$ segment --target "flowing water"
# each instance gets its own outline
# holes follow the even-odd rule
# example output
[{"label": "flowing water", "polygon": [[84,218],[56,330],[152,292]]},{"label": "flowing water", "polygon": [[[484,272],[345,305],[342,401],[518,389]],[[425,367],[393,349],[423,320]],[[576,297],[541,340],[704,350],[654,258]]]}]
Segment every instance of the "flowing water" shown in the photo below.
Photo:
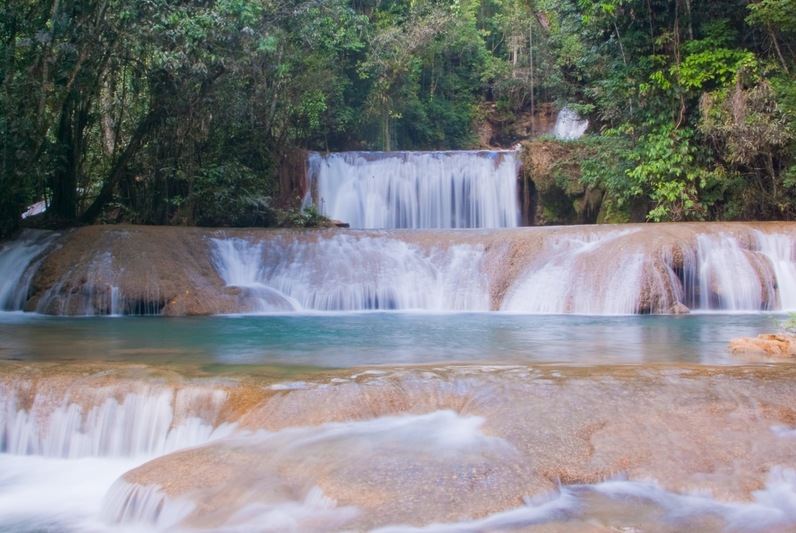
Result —
[{"label": "flowing water", "polygon": [[63,233],[26,232],[0,248],[0,483],[0,531],[380,531],[796,531],[796,367],[791,360],[732,355],[727,348],[730,339],[777,331],[796,304],[796,225],[785,223],[644,225],[516,229],[516,161],[512,153],[446,153],[312,155],[314,197],[328,214],[362,227],[444,229],[284,231],[96,226]]},{"label": "flowing water", "polygon": [[[213,258],[225,284],[246,289],[247,303],[241,305],[245,312],[391,310],[462,311],[498,310],[516,313],[614,315],[667,312],[678,302],[695,311],[723,311],[792,310],[796,304],[796,266],[793,235],[786,232],[766,232],[754,229],[741,236],[728,232],[694,233],[693,242],[671,239],[651,249],[646,234],[649,230],[636,227],[631,229],[578,230],[543,233],[522,229],[502,242],[494,240],[499,234],[429,234],[430,239],[419,240],[413,233],[342,233],[311,241],[280,237],[265,241],[242,238],[212,238]],[[517,268],[518,258],[525,263]]]},{"label": "flowing water", "polygon": [[309,202],[315,203],[323,214],[346,223],[355,228],[491,228],[514,227],[518,225],[518,196],[516,190],[519,159],[514,151],[464,151],[457,152],[347,152],[324,155],[312,154],[309,161]]},{"label": "flowing water", "polygon": [[656,531],[785,530],[796,523],[796,476],[792,442],[796,433],[796,365],[761,365],[728,355],[728,339],[775,329],[783,315],[600,316],[367,312],[175,318],[62,318],[20,313],[0,314],[0,529],[19,531],[282,531],[286,530],[475,531],[537,527],[546,532],[633,528]]},{"label": "flowing water", "polygon": [[503,311],[508,313],[614,315],[683,312],[743,312],[796,310],[796,231],[792,225],[759,223],[601,226],[489,230],[289,231],[223,230],[176,230],[156,232],[132,227],[104,229],[81,241],[81,230],[65,236],[30,233],[0,249],[0,294],[5,310],[25,310],[60,315],[291,313],[390,310],[453,312]]},{"label": "flowing water", "polygon": [[557,139],[564,140],[574,140],[583,136],[588,128],[589,123],[588,120],[583,119],[573,110],[568,107],[564,107],[558,114],[554,127],[553,134]]},{"label": "flowing water", "polygon": [[778,531],[790,528],[796,520],[796,481],[792,450],[796,368],[786,366],[599,366],[587,368],[550,365],[443,365],[304,372],[286,379],[264,369],[223,373],[205,368],[183,373],[138,363],[55,363],[35,366],[4,362],[0,450],[0,528],[17,531],[281,531],[285,530],[472,531],[541,527],[543,531],[622,530]]},{"label": "flowing water", "polygon": [[0,310],[14,310],[21,309],[28,296],[31,280],[44,254],[57,238],[58,234],[43,231],[27,230],[15,241],[0,244]]}]

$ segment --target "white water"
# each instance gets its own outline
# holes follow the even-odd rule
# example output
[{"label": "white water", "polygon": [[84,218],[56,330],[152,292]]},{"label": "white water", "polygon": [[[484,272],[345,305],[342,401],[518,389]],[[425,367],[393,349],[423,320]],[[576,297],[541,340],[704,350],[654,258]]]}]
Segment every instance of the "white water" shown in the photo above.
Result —
[{"label": "white water", "polygon": [[47,205],[46,201],[42,200],[33,204],[28,207],[26,211],[22,213],[21,218],[24,219],[44,213],[47,209]]},{"label": "white water", "polygon": [[[727,226],[680,230],[673,236],[650,227],[614,229],[584,227],[517,230],[502,234],[493,232],[463,233],[457,231],[421,234],[416,240],[408,231],[270,233],[260,239],[211,239],[211,251],[219,276],[237,293],[239,313],[384,310],[479,311],[499,310],[518,313],[632,314],[642,312],[668,312],[677,301],[698,312],[796,311],[796,236],[781,230],[770,232],[738,225],[734,231]],[[129,275],[109,251],[97,250],[89,261],[64,273],[59,280],[36,296],[39,313],[90,315],[155,314],[161,312],[160,279],[149,280],[146,298],[129,298],[122,288]],[[0,252],[0,306],[4,310],[21,310],[28,300],[32,280],[42,260],[59,235],[47,232],[24,232],[21,239],[5,244]],[[675,249],[683,256],[682,268],[675,266]]]},{"label": "white water", "polygon": [[44,253],[59,235],[53,232],[30,230],[25,230],[18,239],[0,245],[0,310],[21,310],[28,296],[30,284],[40,261]]},{"label": "white water", "polygon": [[605,244],[630,234],[633,230],[606,233],[599,235],[591,234],[553,239],[548,250],[509,291],[501,307],[505,311],[544,314],[576,313],[583,314],[633,314],[638,312],[640,290],[646,259],[642,253],[633,251],[620,258],[616,258],[609,269],[597,268],[602,263],[597,260]]},{"label": "white water", "polygon": [[77,459],[68,459],[37,456],[23,456],[0,453],[0,531],[17,532],[93,532],[106,531],[108,527],[101,517],[104,497],[108,490],[121,475],[145,462],[147,458],[89,457]]},{"label": "white water", "polygon": [[[380,468],[391,463],[420,466],[427,464],[444,480],[483,461],[511,461],[515,451],[505,440],[483,433],[484,418],[459,415],[451,411],[438,411],[421,415],[389,416],[366,420],[324,424],[316,427],[294,427],[275,432],[262,431],[235,436],[213,446],[224,458],[228,450],[261,460],[254,464],[245,459],[239,466],[232,460],[224,464],[235,483],[213,481],[182,494],[168,496],[156,485],[138,485],[122,479],[114,484],[103,501],[101,515],[106,524],[131,527],[138,531],[161,531],[176,528],[188,531],[304,531],[334,531],[351,529],[351,522],[361,514],[357,507],[341,506],[314,485],[302,497],[284,488],[295,486],[296,482],[283,480],[280,465],[312,465],[314,460],[356,472],[358,461],[381,457]],[[705,491],[696,493],[669,491],[653,480],[609,480],[594,484],[560,486],[557,493],[529,498],[523,506],[472,520],[416,526],[402,525],[386,526],[373,530],[379,533],[416,532],[472,532],[519,529],[542,524],[560,524],[577,530],[580,525],[594,521],[608,528],[644,530],[654,524],[667,526],[664,530],[693,530],[710,518],[718,520],[719,529],[735,531],[771,531],[796,525],[796,471],[776,466],[770,470],[764,488],[754,491],[748,501],[724,501]],[[214,503],[228,491],[234,491],[234,506],[215,509]],[[426,481],[419,473],[407,478],[410,485]],[[211,517],[217,524],[205,526],[205,517]]]},{"label": "white water", "polygon": [[110,527],[102,515],[103,501],[114,482],[126,472],[158,456],[177,450],[206,443],[231,434],[237,426],[217,420],[226,400],[225,391],[191,387],[177,389],[139,384],[129,386],[103,387],[72,385],[68,391],[33,389],[35,382],[0,385],[0,531],[104,531]]},{"label": "white water", "polygon": [[[569,529],[576,531],[588,524],[590,516],[594,513],[594,522],[610,530],[645,531],[654,525],[657,531],[694,531],[700,529],[700,518],[713,517],[719,520],[723,531],[791,531],[796,521],[796,471],[775,466],[770,472],[764,489],[754,491],[752,501],[744,502],[722,501],[704,493],[679,493],[666,490],[654,481],[612,480],[590,485],[562,486],[559,493],[547,498],[537,498],[521,507],[494,514],[478,520],[449,523],[438,523],[420,527],[398,526],[378,528],[373,533],[460,533],[520,529],[535,525],[555,523],[567,524],[570,520]],[[622,502],[622,510],[618,513],[593,512],[592,507],[601,503],[600,499]]]},{"label": "white water", "polygon": [[668,312],[678,301],[698,311],[736,311],[787,310],[796,308],[796,264],[794,238],[787,234],[752,231],[740,236],[724,233],[696,233],[693,246],[674,241],[684,255],[681,279],[673,267],[674,256],[669,247],[651,248],[638,237],[639,228],[606,231],[572,231],[550,234],[537,245],[509,279],[502,300],[495,305],[490,299],[495,283],[503,283],[501,270],[516,262],[509,247],[454,243],[423,245],[408,242],[399,234],[332,233],[307,239],[282,236],[262,241],[239,239],[213,239],[213,255],[219,273],[228,286],[239,287],[242,312],[339,311],[378,310],[488,311],[494,305],[500,310],[514,313],[619,315],[646,312]]},{"label": "white water", "polygon": [[127,527],[136,526],[142,530],[163,530],[175,527],[193,511],[195,506],[192,502],[180,499],[170,498],[158,487],[150,485],[145,486],[129,483],[123,479],[119,479],[111,487],[103,500],[101,512],[101,517],[106,524],[122,524]]},{"label": "white water", "polygon": [[786,310],[796,310],[796,247],[794,247],[794,237],[783,234],[767,234],[756,230],[755,235],[760,251],[770,262],[773,269],[776,281],[776,290],[779,297],[778,308]]},{"label": "white water", "polygon": [[338,234],[331,237],[308,241],[287,238],[255,243],[242,239],[213,239],[214,256],[218,270],[226,285],[254,289],[254,298],[249,291],[243,296],[249,303],[254,299],[253,311],[272,312],[301,309],[306,310],[339,311],[398,309],[489,311],[488,283],[482,273],[483,247],[460,245],[428,249],[387,237]]},{"label": "white water", "polygon": [[93,257],[86,267],[85,282],[78,291],[63,291],[63,283],[68,280],[70,276],[63,276],[61,280],[50,288],[39,301],[38,310],[42,311],[52,307],[54,300],[61,309],[60,314],[69,314],[69,310],[83,316],[105,315],[118,316],[124,314],[123,301],[118,284],[118,277],[121,270],[120,266],[114,264],[111,252],[100,252]]},{"label": "white water", "polygon": [[[132,392],[107,388],[92,388],[86,391],[75,391],[62,396],[47,392],[32,392],[3,385],[0,389],[0,452],[10,454],[68,458],[91,457],[134,457],[159,455],[178,449],[203,443],[230,434],[235,427],[227,424],[215,425],[216,419],[227,395],[221,390],[153,388],[142,385]],[[32,396],[28,406],[27,396]]]},{"label": "white water", "polygon": [[713,236],[701,235],[697,238],[697,255],[699,259],[698,276],[700,291],[699,309],[752,310],[762,309],[771,296],[763,291],[770,287],[762,283],[754,264],[754,259],[750,252],[741,248],[736,239],[726,235]]},{"label": "white water", "polygon": [[519,162],[515,152],[462,151],[458,152],[345,152],[322,155],[313,152],[309,159],[309,186],[314,202],[325,216],[350,224],[352,228],[490,228],[517,227],[519,216],[517,185]]},{"label": "white water", "polygon": [[[200,487],[183,496],[168,497],[159,486],[133,484],[120,477],[145,462],[145,458],[88,458],[72,459],[0,454],[0,529],[11,531],[210,531],[342,531],[362,513],[355,507],[340,505],[315,486],[296,499],[275,488],[284,482],[277,477],[262,476],[257,463],[250,463],[251,476],[238,472],[236,480],[254,484],[242,487],[208,480],[212,490]],[[407,525],[385,526],[374,530],[378,533],[417,532],[437,533],[512,530],[545,524],[558,524],[573,531],[590,523],[620,530],[644,530],[655,523],[667,531],[699,529],[702,518],[716,518],[724,531],[787,531],[796,524],[796,472],[789,468],[773,467],[763,488],[753,492],[749,501],[724,501],[706,492],[693,493],[668,491],[653,480],[610,480],[591,485],[563,485],[556,494],[537,496],[519,507],[472,520],[411,526]],[[216,446],[249,447],[266,462],[274,461],[272,466],[304,457],[350,465],[355,473],[357,458],[385,452],[384,458],[410,465],[414,456],[451,465],[449,473],[468,468],[476,456],[490,462],[511,452],[505,441],[482,433],[483,419],[458,415],[447,410],[421,415],[397,416],[241,435]],[[192,521],[191,514],[220,496],[213,490],[239,490],[247,497],[234,500],[236,507],[223,507],[220,525],[203,525],[201,513]]]},{"label": "white water", "polygon": [[554,137],[561,140],[574,140],[583,136],[588,128],[589,123],[588,120],[582,119],[575,111],[565,106],[558,114],[553,132]]},{"label": "white water", "polygon": [[[113,257],[110,251],[97,250],[92,257],[83,264],[77,264],[63,274],[58,281],[49,287],[39,298],[36,308],[38,312],[65,315],[94,316],[149,315],[160,315],[161,309],[157,302],[161,301],[159,293],[160,282],[154,279],[145,285],[147,297],[142,300],[128,298],[121,287],[126,267]],[[78,282],[78,287],[73,286]]]},{"label": "white water", "polygon": [[[114,485],[104,503],[103,515],[109,523],[145,527],[160,531],[176,524],[194,509],[201,510],[191,524],[203,523],[202,511],[220,520],[221,526],[209,526],[209,530],[240,531],[340,531],[360,513],[355,507],[338,505],[316,486],[297,498],[289,465],[296,465],[299,472],[315,461],[336,469],[357,469],[357,460],[371,461],[379,456],[381,465],[410,465],[415,461],[427,461],[438,467],[442,465],[454,472],[467,471],[467,466],[513,454],[514,450],[503,439],[485,434],[482,429],[485,420],[481,417],[460,415],[446,410],[417,415],[384,416],[365,420],[328,423],[317,426],[290,427],[274,432],[262,431],[238,434],[212,446],[224,457],[230,452],[257,458],[256,464],[236,463],[234,457],[224,463],[225,469],[236,483],[232,486],[212,480],[183,496],[167,497],[157,486],[144,486],[122,481]],[[232,498],[237,507],[212,510],[213,503],[231,490],[240,498]],[[191,529],[204,530],[200,525]]]},{"label": "white water", "polygon": [[[3,388],[4,410],[29,415],[12,417],[23,422],[2,427],[3,436],[41,421],[27,432],[54,443],[26,455],[0,454],[0,530],[19,531],[331,531],[358,529],[356,522],[366,510],[330,499],[315,483],[325,482],[345,492],[346,483],[335,485],[336,474],[354,485],[382,479],[387,492],[407,497],[440,480],[449,484],[451,492],[429,491],[429,498],[481,497],[471,483],[454,481],[471,475],[475,487],[487,487],[505,478],[483,479],[474,472],[513,472],[522,479],[519,466],[528,459],[504,439],[494,435],[488,419],[447,410],[285,428],[278,431],[251,431],[184,438],[168,446],[169,432],[193,417],[211,429],[217,422],[227,396],[222,390],[128,385],[95,388],[74,386],[62,399],[53,390],[33,391],[34,382],[19,382],[14,389]],[[557,524],[573,530],[593,522],[610,529],[646,530],[657,523],[665,530],[699,530],[705,519],[717,521],[719,531],[786,531],[796,523],[796,473],[790,468],[772,467],[762,488],[753,492],[747,501],[723,500],[707,492],[677,492],[646,479],[612,480],[586,485],[563,485],[555,494],[535,496],[522,506],[479,517],[458,516],[458,521],[381,527],[377,532],[472,532],[519,529],[542,524]],[[140,466],[167,486],[172,478],[188,490],[138,484],[122,476]],[[204,445],[188,457],[155,459],[164,462],[145,465],[146,460],[191,445]],[[93,428],[110,428],[108,434],[118,434],[119,419],[129,428],[120,439],[133,441],[120,448]],[[86,414],[75,424],[60,407],[74,405],[73,394]],[[787,446],[792,437],[792,428],[771,427]],[[64,453],[63,442],[74,442],[78,454]],[[183,470],[192,482],[188,485],[174,476]],[[65,426],[74,438],[63,439]],[[395,471],[394,479],[378,478]],[[105,409],[106,402],[115,402],[113,409]],[[136,433],[152,437],[138,440]]]},{"label": "white water", "polygon": [[688,254],[686,264],[686,284],[685,291],[693,307],[700,310],[747,311],[772,310],[796,310],[796,255],[794,251],[794,237],[787,234],[753,231],[750,246],[744,246],[738,238],[730,234],[698,235],[695,254]]}]

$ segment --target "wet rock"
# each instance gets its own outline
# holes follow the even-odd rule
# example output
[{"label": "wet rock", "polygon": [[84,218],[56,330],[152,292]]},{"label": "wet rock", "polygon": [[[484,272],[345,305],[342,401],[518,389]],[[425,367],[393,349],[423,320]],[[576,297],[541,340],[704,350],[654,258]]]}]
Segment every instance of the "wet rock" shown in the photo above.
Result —
[{"label": "wet rock", "polygon": [[685,305],[680,302],[677,302],[669,308],[668,313],[670,314],[677,315],[690,314],[690,309]]},{"label": "wet rock", "polygon": [[737,338],[730,341],[729,348],[730,352],[734,355],[779,358],[787,358],[796,357],[796,335],[786,334],[762,334],[755,337],[747,337]]},{"label": "wet rock", "polygon": [[793,417],[784,409],[794,401],[793,368],[759,368],[668,369],[615,367],[546,370],[509,368],[480,371],[476,368],[382,370],[340,383],[328,383],[280,392],[251,407],[239,422],[246,428],[266,428],[269,433],[228,441],[220,441],[159,458],[125,474],[126,483],[161,487],[170,498],[190,497],[199,504],[185,524],[224,525],[236,508],[293,498],[303,500],[307,487],[317,486],[340,507],[355,507],[361,512],[344,525],[350,530],[364,530],[389,524],[419,525],[485,515],[517,507],[523,499],[544,496],[560,484],[593,484],[620,476],[633,480],[654,479],[665,491],[707,493],[719,501],[749,500],[763,487],[770,464],[792,464],[792,454],[771,426],[792,423]]},{"label": "wet rock", "polygon": [[224,283],[215,270],[207,240],[208,229],[117,225],[113,226],[88,226],[68,232],[58,243],[58,247],[47,256],[33,278],[30,297],[24,306],[26,310],[50,314],[77,315],[133,314],[200,315],[231,312],[235,310],[236,296],[225,292]]}]

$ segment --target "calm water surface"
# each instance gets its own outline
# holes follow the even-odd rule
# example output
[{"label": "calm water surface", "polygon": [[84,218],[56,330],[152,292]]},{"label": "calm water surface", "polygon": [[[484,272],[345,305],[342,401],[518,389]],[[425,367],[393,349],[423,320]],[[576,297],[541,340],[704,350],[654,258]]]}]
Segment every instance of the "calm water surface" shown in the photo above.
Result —
[{"label": "calm water surface", "polygon": [[6,359],[39,360],[92,360],[235,365],[279,364],[330,367],[451,362],[600,364],[674,362],[723,364],[734,362],[727,354],[727,343],[733,338],[777,330],[784,316],[768,314],[740,315],[638,316],[607,317],[585,316],[539,316],[496,314],[437,314],[381,313],[264,316],[224,316],[193,318],[64,318],[12,313],[0,315],[0,357]]}]

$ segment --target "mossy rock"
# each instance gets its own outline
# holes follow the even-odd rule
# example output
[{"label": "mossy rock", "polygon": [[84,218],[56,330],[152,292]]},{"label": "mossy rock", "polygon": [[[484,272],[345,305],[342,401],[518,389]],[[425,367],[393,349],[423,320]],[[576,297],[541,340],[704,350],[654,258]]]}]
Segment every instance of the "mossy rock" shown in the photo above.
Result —
[{"label": "mossy rock", "polygon": [[577,142],[567,142],[546,138],[542,138],[524,143],[522,157],[524,178],[533,182],[537,195],[537,209],[534,220],[537,225],[557,225],[595,223],[600,210],[603,194],[602,190],[585,184],[581,180],[581,170],[580,163],[589,147]]},{"label": "mossy rock", "polygon": [[602,200],[601,206],[596,221],[598,224],[619,223],[627,223],[631,221],[631,215],[629,207],[627,204],[619,205],[619,202],[613,197],[609,195],[605,195]]}]

